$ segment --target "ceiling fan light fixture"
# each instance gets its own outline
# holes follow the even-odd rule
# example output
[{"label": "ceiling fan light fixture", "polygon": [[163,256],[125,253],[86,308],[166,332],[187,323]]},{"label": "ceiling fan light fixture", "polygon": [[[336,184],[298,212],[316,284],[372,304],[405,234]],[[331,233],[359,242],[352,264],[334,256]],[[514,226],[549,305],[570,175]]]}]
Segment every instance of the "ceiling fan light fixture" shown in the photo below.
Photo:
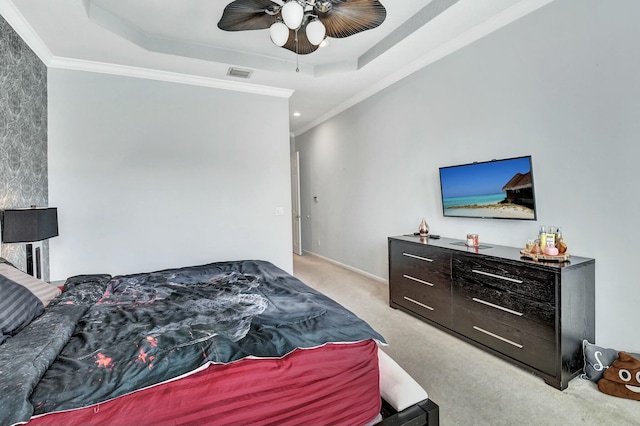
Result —
[{"label": "ceiling fan light fixture", "polygon": [[289,28],[294,30],[299,28],[301,26],[304,14],[304,7],[296,0],[289,0],[282,6],[281,13],[284,22]]},{"label": "ceiling fan light fixture", "polygon": [[306,34],[308,39],[310,43],[316,46],[321,44],[325,38],[326,33],[326,29],[323,23],[319,19],[315,19],[307,24],[306,29]]},{"label": "ceiling fan light fixture", "polygon": [[330,38],[339,39],[349,37],[360,32],[370,30],[379,26],[386,20],[387,12],[381,1],[387,0],[233,0],[226,6],[218,24],[218,28],[225,31],[269,30],[271,40],[276,45],[296,54],[296,60],[299,55],[307,55],[325,46]]},{"label": "ceiling fan light fixture", "polygon": [[275,45],[280,47],[284,46],[287,42],[289,37],[289,28],[282,22],[278,21],[271,25],[270,30],[270,36],[272,41]]}]

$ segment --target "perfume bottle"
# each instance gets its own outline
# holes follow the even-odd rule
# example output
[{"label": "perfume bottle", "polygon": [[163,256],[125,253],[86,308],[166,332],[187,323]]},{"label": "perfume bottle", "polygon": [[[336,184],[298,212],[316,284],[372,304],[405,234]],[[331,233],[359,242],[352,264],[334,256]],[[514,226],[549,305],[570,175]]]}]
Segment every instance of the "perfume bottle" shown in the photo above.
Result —
[{"label": "perfume bottle", "polygon": [[567,245],[566,244],[563,240],[562,231],[560,227],[559,226],[556,230],[555,239],[555,245],[559,252],[559,254],[563,254],[566,253],[567,249]]},{"label": "perfume bottle", "polygon": [[552,226],[548,226],[546,236],[545,247],[549,247],[550,246],[555,247],[555,240],[557,227]]},{"label": "perfume bottle", "polygon": [[546,241],[547,235],[547,227],[545,226],[540,226],[539,235],[539,245],[542,251],[544,251],[547,245]]}]

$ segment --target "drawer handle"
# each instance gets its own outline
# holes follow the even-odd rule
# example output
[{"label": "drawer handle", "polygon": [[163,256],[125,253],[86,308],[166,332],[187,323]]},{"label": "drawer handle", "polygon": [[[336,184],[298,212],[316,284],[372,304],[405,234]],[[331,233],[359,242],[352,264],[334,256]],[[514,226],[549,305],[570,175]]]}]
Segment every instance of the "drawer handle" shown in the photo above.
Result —
[{"label": "drawer handle", "polygon": [[404,274],[406,275],[403,275],[404,278],[415,281],[419,283],[423,284],[434,287],[434,284],[417,278],[411,276]]},{"label": "drawer handle", "polygon": [[431,259],[415,255],[408,253],[404,253],[403,251],[402,255],[408,257],[413,258],[424,261],[433,262],[433,259]]},{"label": "drawer handle", "polygon": [[474,297],[472,300],[479,303],[498,309],[518,316],[523,316],[524,314],[523,313],[512,310],[505,307],[488,302]]},{"label": "drawer handle", "polygon": [[483,275],[501,279],[503,280],[512,282],[517,283],[523,283],[523,281],[521,280],[515,279],[494,274],[486,272],[473,269],[472,272],[475,273]]},{"label": "drawer handle", "polygon": [[474,329],[490,336],[505,342],[514,346],[522,350],[523,346],[510,340],[488,331],[476,326],[473,326],[473,330]]},{"label": "drawer handle", "polygon": [[418,305],[429,310],[433,311],[434,309],[434,308],[427,305],[421,303],[411,298],[404,296],[404,299],[408,301]]}]

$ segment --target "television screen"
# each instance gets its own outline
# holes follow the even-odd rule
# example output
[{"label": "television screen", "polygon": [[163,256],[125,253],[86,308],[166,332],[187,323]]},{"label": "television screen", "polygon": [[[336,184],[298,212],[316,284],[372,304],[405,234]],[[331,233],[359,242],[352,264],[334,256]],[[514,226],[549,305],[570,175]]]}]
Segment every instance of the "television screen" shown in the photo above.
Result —
[{"label": "television screen", "polygon": [[521,157],[445,167],[440,167],[440,177],[443,211],[444,216],[451,217],[493,218],[508,219],[536,220],[536,215],[531,156]]}]

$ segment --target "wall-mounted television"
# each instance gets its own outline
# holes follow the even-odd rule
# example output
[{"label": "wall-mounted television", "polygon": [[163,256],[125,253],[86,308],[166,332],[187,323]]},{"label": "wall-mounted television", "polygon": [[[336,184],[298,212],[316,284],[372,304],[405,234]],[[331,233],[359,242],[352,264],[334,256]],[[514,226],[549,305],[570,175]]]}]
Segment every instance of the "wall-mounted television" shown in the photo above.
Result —
[{"label": "wall-mounted television", "polygon": [[439,168],[443,211],[444,216],[451,217],[487,218],[529,220],[536,220],[535,196],[531,156],[525,156],[514,158],[496,160],[444,167]]}]

